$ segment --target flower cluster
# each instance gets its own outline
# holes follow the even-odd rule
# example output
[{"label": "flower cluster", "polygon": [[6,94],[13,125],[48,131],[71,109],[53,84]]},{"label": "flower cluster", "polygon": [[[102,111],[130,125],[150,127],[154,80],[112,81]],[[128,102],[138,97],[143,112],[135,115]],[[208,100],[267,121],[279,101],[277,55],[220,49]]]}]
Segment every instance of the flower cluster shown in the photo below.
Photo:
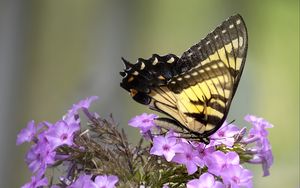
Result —
[{"label": "flower cluster", "polygon": [[[98,98],[93,96],[76,103],[61,119],[54,123],[29,121],[26,128],[20,131],[17,137],[17,145],[27,142],[31,144],[24,160],[32,174],[31,180],[21,188],[36,188],[40,187],[63,188],[94,188],[137,187],[141,188],[146,187],[180,187],[197,188],[206,187],[219,188],[252,187],[253,174],[244,167],[244,163],[261,164],[263,169],[263,176],[269,176],[269,169],[273,162],[272,152],[267,129],[274,126],[265,120],[248,114],[244,119],[252,125],[247,134],[246,128],[241,129],[231,123],[224,123],[217,132],[211,135],[209,145],[193,139],[183,138],[180,134],[171,130],[165,130],[154,123],[157,115],[144,113],[131,119],[128,124],[139,129],[142,137],[137,147],[129,144],[124,130],[120,131],[112,118],[108,120],[102,118],[96,113],[92,113],[88,110],[92,102]],[[142,144],[145,139],[151,144]],[[83,123],[82,119],[86,119],[88,123]],[[50,168],[52,173],[48,173]]]},{"label": "flower cluster", "polygon": [[79,176],[77,180],[67,188],[113,188],[118,181],[118,177],[116,176],[105,176],[107,175],[100,176],[96,176],[94,181],[93,182],[92,177],[93,176],[84,174],[80,176]]},{"label": "flower cluster", "polygon": [[[80,147],[74,143],[74,137],[79,135],[80,127],[79,110],[84,110],[89,116],[93,116],[87,110],[92,102],[97,99],[96,95],[85,99],[76,104],[75,103],[65,116],[63,118],[54,123],[42,122],[37,124],[33,121],[28,122],[27,127],[20,131],[17,137],[17,145],[27,142],[32,144],[28,152],[27,152],[25,160],[29,169],[33,174],[31,181],[22,186],[24,188],[32,188],[44,186],[47,186],[49,182],[45,174],[47,169],[62,161],[70,157],[69,153],[60,154],[63,147],[78,149],[80,149]],[[108,188],[112,188],[118,180],[116,176],[99,176],[95,177],[93,182],[90,175],[82,174],[84,175],[79,175],[78,179],[73,182],[66,183],[69,188],[80,187],[88,188],[92,187],[99,188],[105,186]],[[60,187],[57,185],[52,185],[52,187]]]},{"label": "flower cluster", "polygon": [[158,127],[153,122],[154,115],[141,114],[129,121],[129,125],[139,128],[143,136],[153,134],[152,141],[153,145],[150,151],[150,154],[164,157],[166,161],[185,165],[188,175],[198,173],[199,179],[188,180],[187,187],[191,188],[204,187],[214,187],[219,188],[224,187],[252,187],[252,180],[253,176],[250,170],[246,169],[242,166],[243,163],[262,164],[264,177],[269,175],[269,169],[273,162],[273,158],[270,143],[267,137],[268,135],[266,128],[274,127],[265,120],[251,115],[246,115],[245,120],[253,125],[247,136],[245,128],[241,129],[234,125],[225,123],[216,133],[211,136],[211,140],[208,145],[195,141],[190,141],[181,137],[170,129],[165,135],[152,133]]}]

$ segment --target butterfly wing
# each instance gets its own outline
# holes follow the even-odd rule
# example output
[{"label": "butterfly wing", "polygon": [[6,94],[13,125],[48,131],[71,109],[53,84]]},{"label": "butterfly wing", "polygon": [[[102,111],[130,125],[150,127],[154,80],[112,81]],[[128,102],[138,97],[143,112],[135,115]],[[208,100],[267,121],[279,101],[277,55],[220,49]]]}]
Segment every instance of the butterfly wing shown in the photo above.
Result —
[{"label": "butterfly wing", "polygon": [[[212,134],[222,125],[226,118],[233,98],[237,88],[244,66],[247,53],[247,48],[248,44],[246,27],[241,15],[236,15],[229,18],[203,39],[185,52],[176,63],[176,71],[181,73],[173,78],[169,83],[169,88],[175,93],[180,96],[182,103],[180,106],[187,106],[178,110],[189,118],[194,118],[195,122],[192,119],[187,126],[192,130],[200,133],[204,137]],[[194,105],[194,108],[190,107]],[[198,107],[198,113],[196,109]]]},{"label": "butterfly wing", "polygon": [[229,70],[232,75],[234,84],[234,89],[234,94],[238,85],[244,66],[246,58],[248,45],[248,38],[246,26],[241,16],[238,14],[230,17],[198,43],[194,45],[185,52],[183,54],[180,58],[176,65],[177,67],[176,69],[184,71],[200,65],[204,65],[214,60],[220,60],[224,62],[226,66]]},{"label": "butterfly wing", "polygon": [[201,137],[207,137],[216,131],[222,124],[227,116],[230,105],[237,88],[244,66],[247,50],[247,31],[243,20],[241,16],[235,15],[226,20],[218,27],[199,42],[186,51],[180,58],[172,54],[161,56],[155,54],[148,60],[141,59],[135,64],[131,64],[124,59],[125,67],[124,72],[121,72],[123,79],[120,86],[130,92],[134,100],[145,105],[149,105],[151,109],[162,112],[173,118],[176,125],[184,129]]}]

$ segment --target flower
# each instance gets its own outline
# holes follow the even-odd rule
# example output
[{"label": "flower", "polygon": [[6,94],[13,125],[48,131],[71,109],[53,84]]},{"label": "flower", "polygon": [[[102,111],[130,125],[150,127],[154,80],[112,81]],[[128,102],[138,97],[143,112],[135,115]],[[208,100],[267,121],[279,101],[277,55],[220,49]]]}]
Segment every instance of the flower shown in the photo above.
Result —
[{"label": "flower", "polygon": [[254,126],[250,129],[249,134],[249,136],[250,138],[255,137],[259,138],[261,142],[264,142],[268,135],[268,130],[267,132],[266,128],[271,128],[274,126],[262,118],[259,118],[255,116],[251,115],[247,115],[246,117],[245,115],[245,120],[251,123]]},{"label": "flower", "polygon": [[214,146],[207,146],[206,144],[197,142],[191,142],[191,143],[195,149],[199,151],[200,152],[199,155],[201,159],[205,159],[208,156],[215,151],[216,151]]},{"label": "flower", "polygon": [[77,103],[73,104],[72,108],[68,111],[69,116],[70,115],[73,115],[78,114],[78,110],[80,110],[82,108],[88,109],[93,101],[97,100],[98,98],[98,96],[89,96],[91,97],[87,97],[87,98],[82,100]]},{"label": "flower", "polygon": [[61,120],[59,121],[49,128],[45,135],[52,147],[55,148],[62,145],[66,145],[70,146],[73,145],[73,141],[74,133],[80,129],[79,123],[78,125],[77,123],[67,124],[65,121]]},{"label": "flower", "polygon": [[115,184],[118,182],[118,178],[117,176],[109,175],[111,176],[103,175],[101,176],[97,176],[95,179],[95,183],[97,188],[115,188]]},{"label": "flower", "polygon": [[248,115],[250,114],[247,115],[243,118],[248,122],[256,126],[258,125],[260,127],[269,128],[273,128],[273,125],[264,119],[263,118],[252,115]]},{"label": "flower", "polygon": [[239,165],[230,166],[230,167],[226,169],[225,170],[222,176],[222,177],[224,184],[229,185],[230,185],[231,188],[238,188],[243,187],[252,188],[252,180],[253,176],[251,172],[248,170],[243,168]]},{"label": "flower", "polygon": [[273,163],[273,155],[271,150],[259,150],[255,152],[252,153],[256,153],[250,161],[247,161],[252,164],[262,164],[263,172],[263,176],[267,176],[270,175],[269,169]]},{"label": "flower", "polygon": [[226,120],[221,127],[221,128],[216,131],[211,137],[211,141],[210,145],[216,146],[222,144],[226,145],[227,146],[232,147],[234,143],[235,139],[234,136],[239,133],[240,129],[236,126],[232,124],[227,124]]},{"label": "flower", "polygon": [[98,188],[95,183],[91,180],[91,175],[81,174],[83,175],[80,175],[76,181],[72,184],[67,187],[68,188]]},{"label": "flower", "polygon": [[169,163],[172,160],[175,155],[175,153],[179,151],[181,148],[180,144],[177,143],[177,139],[176,136],[174,136],[173,132],[169,131],[166,135],[167,136],[160,136],[154,137],[153,142],[153,146],[150,151],[150,154],[161,156],[163,155]]},{"label": "flower", "polygon": [[[246,137],[246,128],[240,129],[234,125],[225,123],[211,138],[211,143],[207,145],[200,142],[207,140],[199,135],[190,136],[186,132],[176,133],[169,127],[170,131],[163,135],[165,129],[154,125],[157,115],[144,113],[131,119],[129,125],[139,128],[142,135],[151,142],[152,146],[149,152],[149,145],[145,146],[140,142],[138,146],[132,147],[128,142],[124,131],[118,131],[114,122],[105,120],[94,113],[90,113],[88,109],[91,104],[97,97],[91,96],[75,104],[62,119],[53,124],[45,121],[37,124],[32,121],[28,122],[27,127],[19,132],[17,139],[17,145],[26,142],[31,142],[31,146],[24,159],[33,175],[30,181],[21,187],[26,188],[46,187],[57,188],[61,187],[74,188],[115,188],[117,184],[121,186],[140,185],[140,188],[151,185],[155,186],[159,185],[165,188],[175,185],[181,186],[185,185],[189,188],[225,188],[252,187],[252,173],[243,167],[242,163],[262,164],[264,176],[269,175],[269,170],[273,162],[273,157],[267,129],[274,126],[264,119],[249,115],[244,118],[253,125]],[[81,121],[81,114],[87,118],[90,127],[79,134]],[[52,180],[49,184],[45,176],[47,168],[58,168],[61,174],[48,174]],[[119,178],[123,177],[120,183],[118,177],[113,175],[98,175],[102,172],[108,172],[120,174]],[[138,178],[127,176],[128,172],[136,174]],[[158,156],[163,156],[167,160],[157,160]],[[143,168],[147,171],[135,171]],[[76,140],[76,146],[74,142],[74,136]],[[184,164],[187,170],[183,169]],[[192,179],[199,176],[199,179]],[[79,114],[80,109],[83,113]],[[149,156],[149,154],[157,156]]]},{"label": "flower", "polygon": [[93,177],[90,175],[82,174],[82,175],[78,177],[78,178],[74,183],[67,187],[70,188],[108,188],[115,188],[115,184],[118,182],[118,178],[117,176],[109,175],[111,176],[104,175],[95,177],[95,181],[92,181],[91,177]]},{"label": "flower", "polygon": [[77,112],[81,109],[88,109],[93,101],[97,100],[98,98],[98,96],[90,96],[92,97],[87,97],[87,98],[82,100],[77,103],[73,104],[72,108],[70,109],[66,115],[64,115],[62,119],[68,123],[69,124],[75,123],[79,123],[80,122],[79,115],[78,117],[79,112]]},{"label": "flower", "polygon": [[259,156],[262,160],[263,176],[267,176],[271,174],[270,173],[269,170],[271,166],[273,163],[273,155],[271,150],[267,150],[265,151],[261,151],[259,155]]},{"label": "flower", "polygon": [[273,163],[273,156],[270,143],[267,136],[268,136],[268,132],[265,128],[271,128],[274,126],[262,118],[257,117],[253,115],[247,115],[246,117],[245,115],[245,120],[249,122],[254,126],[249,130],[249,135],[247,139],[244,139],[244,143],[247,143],[256,142],[256,146],[252,149],[252,153],[255,154],[253,158],[249,162],[249,163],[256,164],[260,163],[262,164],[263,172],[263,176],[267,176],[271,173],[269,173],[269,169]]},{"label": "flower", "polygon": [[33,120],[29,121],[26,128],[22,129],[18,135],[17,134],[17,139],[16,144],[19,145],[25,142],[31,142],[35,136],[37,132],[37,128],[36,128]]},{"label": "flower", "polygon": [[55,157],[56,153],[51,146],[47,142],[41,141],[31,147],[26,156],[26,158],[25,160],[28,165],[29,169],[33,172],[37,172],[38,170],[42,170],[43,172],[46,170],[46,166],[55,162]]},{"label": "flower", "polygon": [[239,165],[239,156],[234,152],[230,152],[226,153],[226,154],[220,151],[216,151],[212,153],[205,158],[205,161],[208,168],[208,171],[218,176],[218,175],[222,175],[225,169],[229,168],[230,166]]},{"label": "flower", "polygon": [[154,114],[150,114],[144,113],[142,115],[136,116],[130,120],[129,121],[128,123],[130,126],[139,128],[142,133],[144,133],[148,131],[153,127],[155,126],[154,119],[158,117],[158,116]]},{"label": "flower", "polygon": [[38,175],[37,176],[33,176],[31,177],[31,181],[22,186],[21,188],[36,188],[46,186],[48,185],[48,181],[46,177],[42,178]]},{"label": "flower", "polygon": [[208,173],[204,173],[198,178],[200,179],[194,179],[188,182],[187,184],[187,188],[225,188],[224,184],[218,181],[215,181],[215,180],[214,176]]},{"label": "flower", "polygon": [[184,164],[186,167],[189,175],[194,173],[198,170],[197,166],[203,167],[204,165],[204,161],[200,159],[199,152],[192,147],[192,145],[184,142],[183,142],[179,145],[181,145],[181,150],[178,151],[172,160],[172,161],[176,162],[180,164]]}]

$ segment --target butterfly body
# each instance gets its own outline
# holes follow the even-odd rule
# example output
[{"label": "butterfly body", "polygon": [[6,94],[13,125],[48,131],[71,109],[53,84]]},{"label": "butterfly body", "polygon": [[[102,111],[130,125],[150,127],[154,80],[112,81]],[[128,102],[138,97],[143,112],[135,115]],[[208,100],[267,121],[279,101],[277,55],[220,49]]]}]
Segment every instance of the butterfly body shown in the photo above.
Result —
[{"label": "butterfly body", "polygon": [[123,77],[120,85],[130,93],[133,99],[142,104],[147,105],[152,109],[168,115],[171,119],[165,118],[158,119],[158,123],[167,122],[166,128],[172,123],[173,127],[180,128],[185,134],[196,135],[202,142],[207,142],[209,136],[219,129],[225,120],[227,116],[231,102],[235,93],[244,67],[247,50],[247,33],[245,23],[240,15],[236,15],[229,18],[198,43],[194,45],[185,52],[179,57],[173,54],[169,54],[162,56],[155,54],[149,59],[138,59],[137,64],[131,64],[123,59],[125,66],[124,72],[120,72]]}]

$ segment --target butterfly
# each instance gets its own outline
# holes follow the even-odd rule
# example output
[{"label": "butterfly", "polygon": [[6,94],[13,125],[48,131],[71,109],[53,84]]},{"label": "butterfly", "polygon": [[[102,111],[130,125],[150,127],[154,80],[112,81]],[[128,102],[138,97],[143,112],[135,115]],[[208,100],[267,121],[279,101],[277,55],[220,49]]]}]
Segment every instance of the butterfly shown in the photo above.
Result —
[{"label": "butterfly", "polygon": [[173,129],[183,135],[189,135],[199,139],[202,143],[209,143],[209,136],[216,132],[222,125],[226,118],[233,98],[237,89],[243,70],[247,53],[248,41],[246,25],[241,16],[238,14],[230,17],[198,43],[192,46],[179,57],[173,54],[169,54],[162,56],[154,53],[150,59],[139,58],[136,64],[132,64],[122,57],[125,66],[124,71],[120,72],[122,79],[120,86],[129,92],[134,100],[144,105],[148,105],[150,109],[166,114],[167,118],[159,118],[155,120],[158,125],[167,129]]}]

